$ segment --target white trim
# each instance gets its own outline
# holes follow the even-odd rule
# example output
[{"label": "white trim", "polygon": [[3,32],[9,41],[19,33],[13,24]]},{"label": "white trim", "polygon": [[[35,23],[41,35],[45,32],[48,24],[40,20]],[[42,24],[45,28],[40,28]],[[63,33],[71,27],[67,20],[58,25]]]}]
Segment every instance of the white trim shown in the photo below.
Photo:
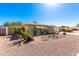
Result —
[{"label": "white trim", "polygon": [[6,35],[8,35],[8,27],[6,27]]}]

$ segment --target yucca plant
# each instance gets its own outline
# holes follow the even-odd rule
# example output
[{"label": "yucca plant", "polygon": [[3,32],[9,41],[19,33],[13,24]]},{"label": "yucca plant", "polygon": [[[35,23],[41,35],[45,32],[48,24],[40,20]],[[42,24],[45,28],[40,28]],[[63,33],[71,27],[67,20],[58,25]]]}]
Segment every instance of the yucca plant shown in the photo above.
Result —
[{"label": "yucca plant", "polygon": [[14,45],[19,44],[22,42],[25,43],[25,42],[28,43],[26,42],[30,40],[27,38],[31,37],[32,33],[30,30],[25,30],[25,28],[21,27],[23,28],[20,28],[16,29],[16,33],[19,37],[19,40],[17,42],[13,42]]}]

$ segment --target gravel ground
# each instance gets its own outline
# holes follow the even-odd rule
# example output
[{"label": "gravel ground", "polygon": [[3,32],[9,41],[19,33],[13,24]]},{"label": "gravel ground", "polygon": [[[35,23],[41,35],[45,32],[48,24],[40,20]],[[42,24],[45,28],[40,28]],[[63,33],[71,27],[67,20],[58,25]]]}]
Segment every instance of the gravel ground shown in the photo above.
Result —
[{"label": "gravel ground", "polygon": [[11,42],[10,43],[9,38],[1,37],[0,38],[0,55],[3,56],[78,56],[79,50],[79,36],[77,35],[68,35],[70,34],[66,35],[65,37],[61,37],[57,39],[49,39],[51,40],[41,42],[33,41],[27,44],[21,44],[21,45],[19,48],[17,45],[13,46],[9,46]]}]

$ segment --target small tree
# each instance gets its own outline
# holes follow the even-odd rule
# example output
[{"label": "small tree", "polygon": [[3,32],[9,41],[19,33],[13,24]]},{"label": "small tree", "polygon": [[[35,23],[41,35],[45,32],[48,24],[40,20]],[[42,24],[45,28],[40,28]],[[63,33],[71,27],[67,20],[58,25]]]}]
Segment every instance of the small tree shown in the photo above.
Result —
[{"label": "small tree", "polygon": [[77,27],[79,27],[79,24],[76,24]]},{"label": "small tree", "polygon": [[5,26],[6,26],[10,28],[15,29],[21,27],[22,27],[22,23],[20,22],[7,22],[2,25]]}]

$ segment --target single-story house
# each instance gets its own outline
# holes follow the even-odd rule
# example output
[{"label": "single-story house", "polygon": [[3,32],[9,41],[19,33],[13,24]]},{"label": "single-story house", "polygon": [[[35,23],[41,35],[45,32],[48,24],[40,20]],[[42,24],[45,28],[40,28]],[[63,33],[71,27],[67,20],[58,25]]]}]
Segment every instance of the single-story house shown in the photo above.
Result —
[{"label": "single-story house", "polygon": [[49,25],[37,24],[26,24],[22,26],[26,29],[35,29],[33,28],[42,29],[46,29],[50,30],[54,29],[54,26]]},{"label": "single-story house", "polygon": [[[26,30],[38,28],[36,29],[44,29],[53,30],[55,26],[48,25],[38,24],[24,24],[23,26]],[[0,35],[9,35],[14,33],[14,30],[10,28],[6,27],[0,27]]]}]

